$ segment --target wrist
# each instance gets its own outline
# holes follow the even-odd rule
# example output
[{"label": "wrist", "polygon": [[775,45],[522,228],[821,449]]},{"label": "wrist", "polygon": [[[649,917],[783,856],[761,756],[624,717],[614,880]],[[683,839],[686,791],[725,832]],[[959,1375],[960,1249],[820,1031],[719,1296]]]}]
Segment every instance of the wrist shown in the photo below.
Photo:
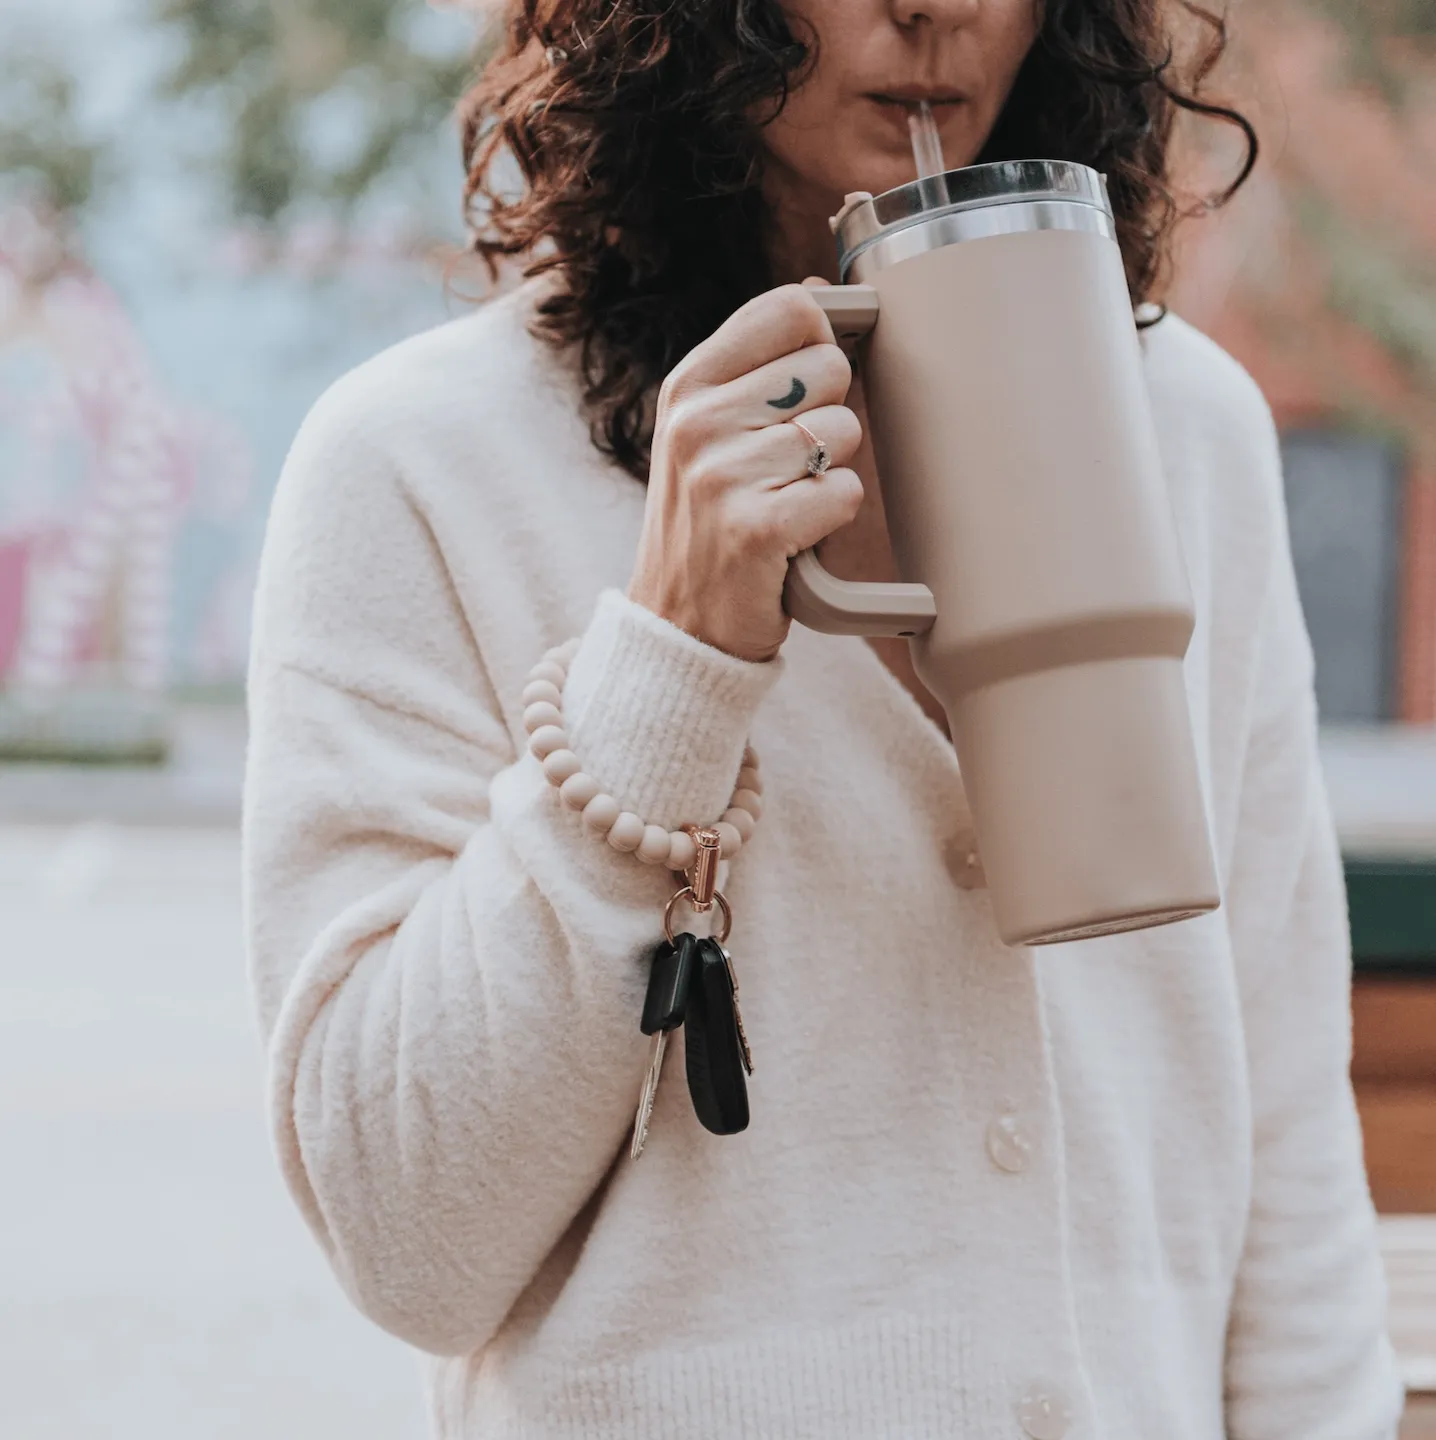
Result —
[{"label": "wrist", "polygon": [[774,661],[779,654],[786,631],[772,642],[751,641],[715,631],[711,623],[713,606],[700,604],[692,598],[671,593],[635,578],[624,595],[629,601],[705,646],[733,659],[748,664],[763,665]]},{"label": "wrist", "polygon": [[626,810],[667,828],[711,823],[727,806],[756,710],[781,671],[781,662],[759,663],[737,657],[705,641],[631,597],[612,590],[601,596],[592,622],[569,666],[562,700],[571,744],[583,766]]}]

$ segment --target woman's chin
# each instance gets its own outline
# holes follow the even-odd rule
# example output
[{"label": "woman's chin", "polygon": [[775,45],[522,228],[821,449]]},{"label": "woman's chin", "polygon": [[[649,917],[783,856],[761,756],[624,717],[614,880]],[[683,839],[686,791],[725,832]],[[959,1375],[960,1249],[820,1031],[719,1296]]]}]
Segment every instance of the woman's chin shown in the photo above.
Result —
[{"label": "woman's chin", "polygon": [[[863,142],[859,148],[864,157],[863,168],[876,182],[859,187],[876,193],[911,182],[917,177],[907,108],[891,104],[866,101]],[[954,169],[971,163],[981,147],[978,118],[967,104],[942,105],[938,111],[944,169]]]}]

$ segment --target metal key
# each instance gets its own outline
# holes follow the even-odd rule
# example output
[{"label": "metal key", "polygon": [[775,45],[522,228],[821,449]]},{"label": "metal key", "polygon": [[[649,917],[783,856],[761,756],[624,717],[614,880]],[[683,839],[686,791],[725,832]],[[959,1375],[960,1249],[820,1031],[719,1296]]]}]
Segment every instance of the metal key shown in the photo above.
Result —
[{"label": "metal key", "polygon": [[630,1152],[631,1160],[639,1159],[645,1145],[656,1096],[657,1088],[667,1048],[668,1032],[660,1031],[654,1034],[650,1060],[641,1091],[634,1123]]},{"label": "metal key", "polygon": [[751,1050],[743,1022],[739,1000],[739,988],[731,956],[725,946],[718,946],[726,963],[732,988],[732,1000],[733,1014],[745,1070],[750,1077],[753,1073],[753,1063]]},{"label": "metal key", "polygon": [[660,945],[654,953],[640,1026],[641,1032],[650,1036],[671,1031],[683,1023],[695,961],[696,936],[684,933]]},{"label": "metal key", "polygon": [[641,1091],[634,1123],[630,1152],[632,1160],[640,1156],[645,1145],[670,1033],[683,1023],[696,957],[697,939],[686,932],[659,946],[653,958],[640,1028],[644,1034],[652,1035],[650,1059]]}]

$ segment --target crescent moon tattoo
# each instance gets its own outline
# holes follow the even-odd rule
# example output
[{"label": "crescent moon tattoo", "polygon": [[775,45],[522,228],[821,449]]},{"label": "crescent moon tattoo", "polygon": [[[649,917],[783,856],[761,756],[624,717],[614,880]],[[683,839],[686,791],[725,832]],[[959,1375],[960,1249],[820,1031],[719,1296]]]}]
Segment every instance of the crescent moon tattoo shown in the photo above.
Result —
[{"label": "crescent moon tattoo", "polygon": [[805,397],[807,392],[804,384],[799,378],[793,377],[789,392],[782,397],[767,402],[771,407],[783,410],[795,408]]}]

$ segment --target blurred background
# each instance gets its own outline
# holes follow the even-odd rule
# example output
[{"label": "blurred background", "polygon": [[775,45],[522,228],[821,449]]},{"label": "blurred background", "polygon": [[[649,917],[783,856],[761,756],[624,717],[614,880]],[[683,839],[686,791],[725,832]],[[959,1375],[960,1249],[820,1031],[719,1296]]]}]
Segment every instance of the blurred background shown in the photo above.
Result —
[{"label": "blurred background", "polygon": [[[0,1149],[0,1434],[20,1440],[422,1436],[415,1358],[349,1312],[279,1187],[261,1114],[261,1068],[238,935],[237,814],[244,741],[243,674],[250,593],[268,498],[298,419],[332,378],[389,342],[461,311],[484,284],[460,259],[458,146],[449,117],[482,36],[482,9],[390,0],[10,0],[0,11]],[[1170,291],[1173,306],[1235,353],[1263,385],[1283,431],[1293,546],[1317,659],[1325,764],[1346,858],[1356,969],[1354,1067],[1392,1286],[1392,1322],[1412,1395],[1407,1435],[1435,1435],[1436,1301],[1436,7],[1427,0],[1236,0],[1221,88],[1255,120],[1265,148],[1256,175],[1229,209],[1185,225]],[[1181,170],[1194,196],[1230,171],[1228,140],[1208,127],[1183,133]]]}]

